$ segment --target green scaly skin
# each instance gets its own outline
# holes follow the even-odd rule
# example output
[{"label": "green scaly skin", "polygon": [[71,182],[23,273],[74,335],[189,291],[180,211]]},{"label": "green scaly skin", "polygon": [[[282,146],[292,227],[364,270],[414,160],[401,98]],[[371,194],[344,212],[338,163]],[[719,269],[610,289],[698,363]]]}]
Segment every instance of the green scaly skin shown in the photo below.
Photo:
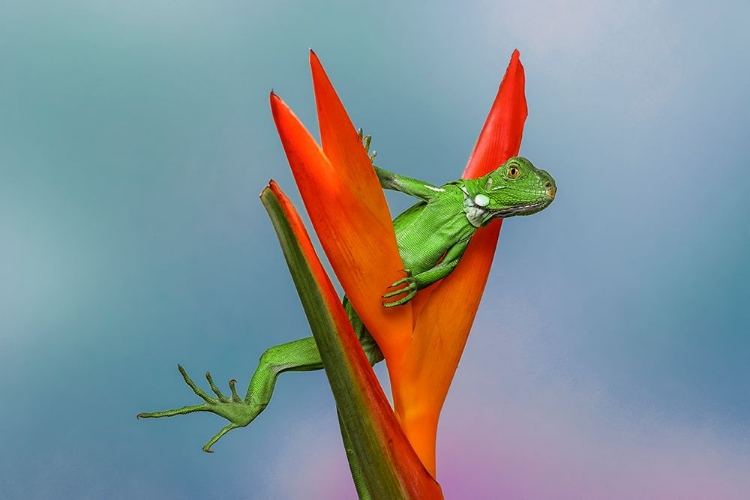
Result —
[{"label": "green scaly skin", "polygon": [[[407,273],[406,277],[392,284],[383,296],[383,307],[391,307],[407,304],[417,292],[450,274],[460,260],[477,228],[484,226],[494,219],[533,214],[546,208],[554,199],[556,192],[555,182],[547,172],[538,169],[526,158],[514,157],[487,175],[474,180],[458,180],[439,187],[375,167],[381,186],[418,198],[419,202],[398,216],[393,222],[400,255]],[[177,366],[187,384],[203,403],[167,411],[139,414],[137,418],[161,418],[197,412],[212,412],[230,421],[202,449],[207,452],[225,434],[233,429],[246,426],[262,412],[270,401],[278,375],[286,371],[309,371],[324,368],[313,336],[302,339],[272,347],[263,353],[243,399],[236,393],[236,380],[229,381],[231,397],[223,396],[207,371],[206,378],[215,397],[208,395],[193,382],[182,367]],[[370,363],[374,364],[384,359],[379,348],[345,296],[343,305]],[[363,137],[365,146],[369,151],[370,137]]]}]

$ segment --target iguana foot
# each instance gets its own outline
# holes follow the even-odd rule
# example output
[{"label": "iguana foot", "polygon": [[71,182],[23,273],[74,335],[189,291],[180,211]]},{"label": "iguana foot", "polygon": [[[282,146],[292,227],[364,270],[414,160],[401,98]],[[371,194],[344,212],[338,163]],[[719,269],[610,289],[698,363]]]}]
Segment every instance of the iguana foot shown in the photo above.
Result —
[{"label": "iguana foot", "polygon": [[418,290],[418,284],[416,279],[411,275],[410,271],[406,270],[407,276],[395,282],[388,287],[388,289],[396,289],[386,293],[381,298],[388,299],[404,294],[406,294],[402,298],[389,301],[383,301],[382,305],[387,308],[403,305],[410,301],[416,294]]},{"label": "iguana foot", "polygon": [[377,155],[377,151],[370,152],[370,148],[372,137],[368,135],[366,137],[361,127],[358,131],[358,139],[362,142],[365,149],[369,156],[371,163],[372,163]]},{"label": "iguana foot", "polygon": [[206,372],[206,378],[211,389],[216,397],[209,396],[192,381],[182,366],[177,366],[185,382],[197,396],[203,399],[204,403],[198,405],[186,406],[177,409],[158,412],[139,413],[136,418],[156,418],[169,417],[197,412],[210,412],[227,419],[230,423],[222,429],[203,446],[203,451],[212,453],[211,447],[222,437],[231,430],[246,426],[253,421],[258,414],[264,409],[266,405],[259,405],[240,398],[236,391],[236,381],[232,379],[229,383],[231,397],[224,396],[214,383],[209,372]]}]

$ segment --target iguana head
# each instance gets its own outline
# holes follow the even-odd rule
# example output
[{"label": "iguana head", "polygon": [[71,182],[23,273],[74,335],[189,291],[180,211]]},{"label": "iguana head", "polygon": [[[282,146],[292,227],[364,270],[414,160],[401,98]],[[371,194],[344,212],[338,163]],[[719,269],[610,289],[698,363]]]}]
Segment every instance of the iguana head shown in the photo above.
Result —
[{"label": "iguana head", "polygon": [[486,224],[493,218],[504,218],[519,215],[529,215],[540,211],[547,207],[554,199],[556,194],[556,183],[546,171],[538,169],[527,159],[520,157],[513,157],[495,170],[485,176],[465,184],[465,194],[464,209],[470,222],[477,227]]}]

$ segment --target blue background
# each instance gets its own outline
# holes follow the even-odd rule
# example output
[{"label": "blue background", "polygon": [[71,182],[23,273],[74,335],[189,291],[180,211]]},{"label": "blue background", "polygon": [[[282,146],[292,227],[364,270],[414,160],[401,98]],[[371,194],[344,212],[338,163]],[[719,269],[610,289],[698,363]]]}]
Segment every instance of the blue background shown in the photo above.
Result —
[{"label": "blue background", "polygon": [[[270,114],[267,95],[272,87],[312,130],[316,128],[306,49],[315,48],[356,124],[372,134],[380,166],[438,184],[460,176],[514,47],[526,68],[529,115],[521,153],[554,175],[559,189],[556,202],[539,216],[507,220],[481,309],[443,413],[438,445],[438,477],[448,498],[573,499],[750,498],[750,340],[750,169],[750,43],[748,2],[675,2],[563,0],[413,4],[394,2],[85,1],[2,2],[0,12],[0,499],[353,498],[331,398],[323,373],[284,375],[271,407],[248,428],[230,433],[207,456],[199,449],[224,423],[214,414],[136,422],[135,413],[197,403],[174,367],[180,361],[197,380],[207,368],[222,387],[234,377],[244,389],[259,355],[268,346],[309,334],[272,229],[257,196],[270,177],[298,199]],[[394,212],[410,202],[392,195]]]}]

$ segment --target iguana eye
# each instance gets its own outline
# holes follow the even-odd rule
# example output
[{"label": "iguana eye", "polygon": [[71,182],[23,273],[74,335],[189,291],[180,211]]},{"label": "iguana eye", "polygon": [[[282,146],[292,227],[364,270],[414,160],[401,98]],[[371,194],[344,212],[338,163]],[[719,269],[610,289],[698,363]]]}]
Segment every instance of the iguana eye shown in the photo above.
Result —
[{"label": "iguana eye", "polygon": [[508,169],[507,173],[507,177],[511,179],[515,178],[519,175],[520,171],[516,166],[510,166]]}]

